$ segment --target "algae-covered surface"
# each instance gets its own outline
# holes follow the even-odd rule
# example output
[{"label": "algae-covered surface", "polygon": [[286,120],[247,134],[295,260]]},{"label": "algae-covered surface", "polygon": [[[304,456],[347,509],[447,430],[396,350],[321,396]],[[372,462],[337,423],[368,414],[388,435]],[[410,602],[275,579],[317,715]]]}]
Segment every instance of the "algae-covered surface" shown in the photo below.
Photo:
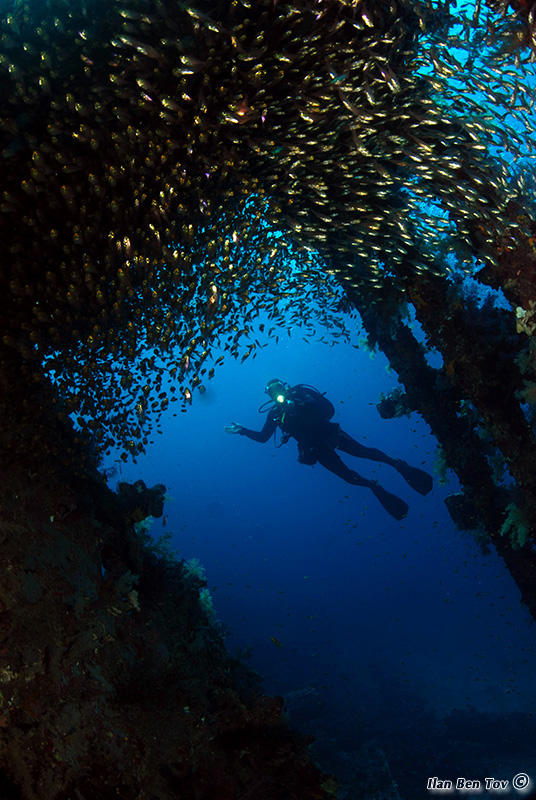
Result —
[{"label": "algae-covered surface", "polygon": [[[113,798],[296,798],[327,798],[334,784],[309,761],[306,740],[291,732],[282,719],[282,699],[262,696],[256,677],[227,656],[221,632],[199,598],[205,583],[179,562],[157,556],[145,544],[133,522],[143,514],[149,491],[135,493],[136,505],[112,493],[73,440],[71,430],[43,410],[41,435],[35,435],[40,398],[35,396],[31,424],[14,405],[3,405],[9,442],[2,436],[4,458],[0,468],[0,531],[2,556],[0,590],[0,797],[30,800]],[[19,419],[17,447],[13,448],[13,429]],[[77,451],[77,461],[65,458],[70,447]],[[4,398],[14,393],[5,387]]]}]

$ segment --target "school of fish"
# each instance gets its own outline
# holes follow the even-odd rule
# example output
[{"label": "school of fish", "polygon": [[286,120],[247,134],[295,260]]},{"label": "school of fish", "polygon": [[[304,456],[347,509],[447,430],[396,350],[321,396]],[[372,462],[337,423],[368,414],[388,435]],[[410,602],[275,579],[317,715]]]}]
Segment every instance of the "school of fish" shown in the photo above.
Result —
[{"label": "school of fish", "polygon": [[[215,345],[242,359],[252,357],[279,325],[304,325],[313,336],[315,320],[341,331],[344,288],[403,286],[407,276],[425,271],[447,276],[450,269],[473,267],[475,225],[489,244],[516,237],[516,222],[506,221],[505,208],[513,198],[526,205],[525,177],[531,170],[534,60],[533,24],[498,2],[454,9],[447,0],[206,0],[193,5],[175,0],[7,0],[0,11],[0,228],[2,247],[0,283],[2,367],[8,369],[11,357],[24,363],[28,379],[40,377],[43,363],[81,429],[89,431],[102,450],[120,444],[125,459],[142,451],[160,414],[175,400],[183,411],[224,357],[210,354]],[[255,317],[266,311],[275,327],[255,329]]]}]

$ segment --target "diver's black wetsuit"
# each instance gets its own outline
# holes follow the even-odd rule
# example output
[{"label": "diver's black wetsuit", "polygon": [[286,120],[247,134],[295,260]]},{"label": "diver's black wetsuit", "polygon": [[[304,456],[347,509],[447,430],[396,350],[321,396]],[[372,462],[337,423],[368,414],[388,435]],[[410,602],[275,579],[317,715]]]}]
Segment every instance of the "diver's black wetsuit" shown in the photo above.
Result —
[{"label": "diver's black wetsuit", "polygon": [[393,466],[420,494],[426,494],[432,487],[432,478],[422,471],[411,467],[401,460],[392,458],[378,449],[365,447],[340,428],[339,424],[325,420],[310,420],[299,402],[300,387],[292,387],[292,398],[299,401],[282,408],[276,406],[268,411],[265,423],[261,431],[256,431],[240,426],[239,433],[257,442],[265,443],[279,426],[286,440],[291,437],[297,440],[299,454],[298,459],[301,463],[313,465],[317,462],[350,484],[370,488],[377,498],[391,515],[401,520],[407,514],[408,506],[403,500],[387,492],[377,482],[364,478],[345,464],[335,450],[340,450],[354,456],[371,460]]}]

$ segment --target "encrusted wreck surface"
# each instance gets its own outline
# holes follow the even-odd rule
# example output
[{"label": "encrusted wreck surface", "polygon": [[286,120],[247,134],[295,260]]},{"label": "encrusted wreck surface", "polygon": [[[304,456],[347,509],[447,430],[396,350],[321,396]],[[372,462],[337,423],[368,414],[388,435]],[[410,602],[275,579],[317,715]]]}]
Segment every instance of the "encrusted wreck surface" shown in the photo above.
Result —
[{"label": "encrusted wreck surface", "polygon": [[16,389],[1,382],[3,428],[0,434],[0,529],[2,560],[0,591],[0,797],[30,800],[133,798],[242,798],[327,798],[334,790],[334,783],[309,761],[306,740],[291,732],[281,717],[282,699],[262,696],[252,675],[227,656],[221,635],[198,598],[203,583],[180,564],[158,557],[143,544],[130,525],[137,513],[112,493],[85,458],[67,426],[56,419],[40,389],[15,402]]}]

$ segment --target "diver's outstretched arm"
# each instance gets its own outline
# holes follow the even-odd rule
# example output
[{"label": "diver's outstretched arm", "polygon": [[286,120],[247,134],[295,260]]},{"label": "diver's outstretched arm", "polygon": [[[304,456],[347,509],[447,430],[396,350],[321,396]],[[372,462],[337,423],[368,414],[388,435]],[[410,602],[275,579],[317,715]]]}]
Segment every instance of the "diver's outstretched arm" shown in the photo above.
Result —
[{"label": "diver's outstretched arm", "polygon": [[408,505],[401,499],[387,491],[376,482],[365,478],[349,468],[340,458],[334,450],[322,449],[318,451],[318,462],[331,472],[339,476],[348,483],[369,488],[387,512],[397,520],[403,519],[408,514]]},{"label": "diver's outstretched arm", "polygon": [[237,433],[246,436],[251,439],[258,442],[263,443],[267,442],[271,435],[273,434],[277,427],[278,421],[269,413],[267,416],[265,423],[261,431],[254,431],[232,422],[232,426],[227,426],[226,431],[230,433]]}]

